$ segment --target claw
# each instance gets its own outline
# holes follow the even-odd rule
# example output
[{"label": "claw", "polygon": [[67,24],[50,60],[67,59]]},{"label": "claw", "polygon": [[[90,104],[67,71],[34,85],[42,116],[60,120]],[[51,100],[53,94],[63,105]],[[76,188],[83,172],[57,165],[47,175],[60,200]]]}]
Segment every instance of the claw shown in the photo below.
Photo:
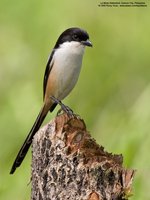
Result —
[{"label": "claw", "polygon": [[70,117],[72,117],[76,116],[73,112],[73,110],[67,106],[65,105],[59,100],[53,96],[49,97],[56,103],[60,105],[61,107],[62,108],[58,111],[57,115],[61,115],[60,114],[62,110]]}]

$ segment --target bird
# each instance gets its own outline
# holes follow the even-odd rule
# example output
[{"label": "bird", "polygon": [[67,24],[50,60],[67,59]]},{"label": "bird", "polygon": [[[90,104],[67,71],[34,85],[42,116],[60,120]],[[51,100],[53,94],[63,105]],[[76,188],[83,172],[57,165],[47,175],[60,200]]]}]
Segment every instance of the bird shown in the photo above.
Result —
[{"label": "bird", "polygon": [[79,76],[82,64],[82,59],[84,54],[85,46],[92,47],[92,43],[89,39],[89,34],[84,30],[80,28],[76,27],[72,27],[67,29],[63,32],[61,34],[58,38],[54,47],[52,50],[47,63],[44,76],[43,85],[43,105],[33,125],[22,146],[18,153],[10,171],[10,174],[13,174],[18,167],[20,166],[26,155],[32,142],[33,137],[39,129],[43,122],[48,112],[52,112],[60,101],[62,101],[72,90],[76,84]]}]

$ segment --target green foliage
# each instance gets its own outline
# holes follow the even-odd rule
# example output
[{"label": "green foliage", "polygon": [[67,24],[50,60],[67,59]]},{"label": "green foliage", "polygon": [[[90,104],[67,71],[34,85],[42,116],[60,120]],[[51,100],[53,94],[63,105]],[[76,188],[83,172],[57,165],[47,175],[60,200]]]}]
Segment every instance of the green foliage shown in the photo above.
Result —
[{"label": "green foliage", "polygon": [[[0,144],[1,148],[0,155],[0,199],[8,200],[12,199],[21,200],[29,199],[30,193],[30,161],[31,163],[30,151],[22,165],[12,177],[8,174],[16,154],[32,125],[39,111],[42,104],[42,81],[46,63],[49,54],[54,45],[57,38],[62,31],[69,27],[76,26],[84,28],[89,32],[91,40],[93,44],[93,49],[87,48],[84,58],[82,71],[77,85],[71,94],[64,102],[68,105],[85,120],[88,129],[96,140],[105,147],[108,151],[125,155],[124,156],[125,167],[137,169],[134,185],[132,200],[149,199],[150,177],[149,171],[150,167],[149,151],[150,141],[150,99],[150,58],[149,54],[150,46],[150,42],[149,38],[150,32],[149,20],[150,14],[150,8],[102,8],[98,7],[99,1],[57,1],[39,0],[25,1],[13,0],[15,1],[1,0],[0,3],[0,101],[0,131],[1,135]],[[51,115],[49,114],[45,123],[51,119],[56,113],[56,111]]]}]

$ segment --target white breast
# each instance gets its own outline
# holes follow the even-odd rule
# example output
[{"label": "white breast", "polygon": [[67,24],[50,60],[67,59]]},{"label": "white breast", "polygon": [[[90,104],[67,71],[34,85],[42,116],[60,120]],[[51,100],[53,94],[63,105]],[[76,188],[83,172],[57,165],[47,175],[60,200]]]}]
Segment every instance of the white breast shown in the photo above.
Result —
[{"label": "white breast", "polygon": [[81,43],[77,42],[66,42],[62,44],[59,49],[58,48],[54,54],[54,57],[55,69],[54,69],[56,77],[56,82],[58,90],[57,91],[55,95],[55,97],[61,100],[65,98],[70,92],[74,87],[78,79],[82,63],[82,59],[84,51],[84,47]]}]

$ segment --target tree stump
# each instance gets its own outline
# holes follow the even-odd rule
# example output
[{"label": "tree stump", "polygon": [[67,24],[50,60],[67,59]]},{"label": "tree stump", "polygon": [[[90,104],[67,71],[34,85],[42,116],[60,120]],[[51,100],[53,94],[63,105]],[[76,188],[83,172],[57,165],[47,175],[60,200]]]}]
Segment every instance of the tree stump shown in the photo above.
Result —
[{"label": "tree stump", "polygon": [[84,121],[79,118],[69,117],[65,114],[63,114],[58,116],[53,120],[38,131],[33,139],[32,152],[32,190],[31,199],[34,200],[118,200],[127,199],[131,194],[131,186],[134,174],[134,170],[130,170],[122,168],[123,160],[122,155],[114,155],[105,151],[103,147],[97,144],[95,140],[90,135],[86,128]]}]

